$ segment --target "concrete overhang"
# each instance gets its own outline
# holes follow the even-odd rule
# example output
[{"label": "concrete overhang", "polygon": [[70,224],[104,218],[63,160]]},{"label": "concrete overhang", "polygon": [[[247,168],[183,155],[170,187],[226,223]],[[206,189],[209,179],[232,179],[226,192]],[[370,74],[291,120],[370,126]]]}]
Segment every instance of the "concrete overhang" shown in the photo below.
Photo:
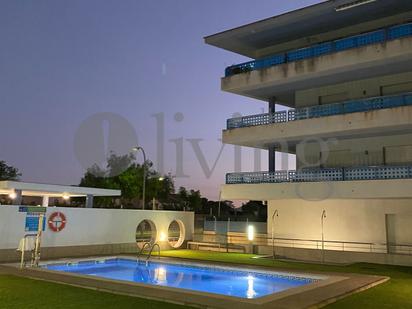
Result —
[{"label": "concrete overhang", "polygon": [[283,145],[287,143],[289,150],[294,149],[297,144],[304,140],[323,139],[325,140],[329,138],[338,139],[342,139],[361,138],[394,134],[406,134],[412,132],[412,106],[403,106],[400,107],[369,111],[307,119],[287,122],[224,130],[222,139],[223,143],[256,148],[268,149],[268,145],[278,144]]},{"label": "concrete overhang", "polygon": [[[387,0],[365,1],[365,4],[357,6],[344,10],[336,10],[345,5],[350,5],[358,1],[352,0],[330,0],[279,15],[205,37],[205,43],[255,59],[271,55],[275,52],[282,52],[282,48],[274,49],[270,47],[284,45],[283,49],[292,48],[299,48],[325,40],[336,38],[345,35],[349,35],[368,31],[406,20],[411,17],[412,1],[398,0]],[[318,35],[326,32],[332,33],[337,32],[331,36]],[[294,42],[293,46],[284,44],[289,42]],[[389,17],[399,15],[394,20]],[[340,30],[347,28],[344,33]],[[352,25],[361,25],[356,27]]]},{"label": "concrete overhang", "polygon": [[222,78],[221,83],[221,90],[265,101],[267,101],[275,95],[283,105],[294,107],[294,102],[290,100],[297,91],[333,84],[411,71],[412,67],[412,38],[408,37],[395,40],[334,53],[314,58],[279,65]]},{"label": "concrete overhang", "polygon": [[97,188],[83,187],[62,185],[48,184],[33,183],[13,181],[0,181],[0,194],[9,194],[15,192],[15,190],[21,190],[23,196],[38,196],[61,197],[65,196],[72,197],[83,197],[88,195],[99,196],[121,196],[121,190],[101,189]]},{"label": "concrete overhang", "polygon": [[233,184],[221,185],[221,198],[225,200],[258,200],[262,201],[271,200],[294,199],[303,199],[313,201],[317,201],[329,199],[412,199],[412,179],[398,179],[396,180],[376,180],[354,181],[316,182],[294,183],[274,183],[252,184]]}]

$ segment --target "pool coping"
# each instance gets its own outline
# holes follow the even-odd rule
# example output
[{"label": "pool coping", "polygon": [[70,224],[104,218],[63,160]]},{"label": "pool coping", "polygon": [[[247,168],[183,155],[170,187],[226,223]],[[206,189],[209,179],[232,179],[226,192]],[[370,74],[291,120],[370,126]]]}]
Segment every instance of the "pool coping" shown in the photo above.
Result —
[{"label": "pool coping", "polygon": [[[208,308],[225,308],[236,305],[238,309],[261,308],[320,308],[337,300],[372,287],[387,281],[389,277],[356,274],[319,272],[313,271],[301,271],[271,268],[261,266],[183,259],[170,258],[162,258],[158,260],[166,263],[213,267],[246,271],[255,271],[260,273],[281,274],[322,280],[258,298],[252,299],[234,297],[171,287],[151,285],[126,281],[122,281],[38,268],[31,268],[19,269],[17,263],[5,264],[0,266],[4,272],[15,275],[76,286],[113,293],[197,307]],[[125,259],[137,259],[129,255],[117,255],[113,256],[63,259],[59,259],[43,262],[42,264],[54,263],[53,264],[94,260],[105,260],[118,258]]]}]

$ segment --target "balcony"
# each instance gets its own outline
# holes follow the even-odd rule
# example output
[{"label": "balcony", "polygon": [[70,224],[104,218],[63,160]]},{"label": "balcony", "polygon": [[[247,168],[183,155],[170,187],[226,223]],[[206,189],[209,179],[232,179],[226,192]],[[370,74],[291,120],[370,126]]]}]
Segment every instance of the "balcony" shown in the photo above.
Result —
[{"label": "balcony", "polygon": [[412,93],[395,96],[379,97],[363,100],[357,100],[334,104],[295,109],[268,114],[255,115],[229,119],[227,123],[227,129],[222,131],[222,139],[225,144],[229,144],[255,148],[266,149],[270,146],[277,145],[287,146],[290,153],[294,153],[296,145],[307,139],[319,139],[326,140],[330,138],[339,140],[348,139],[368,138],[385,135],[407,134],[412,133]]},{"label": "balcony", "polygon": [[412,179],[412,166],[373,166],[371,167],[332,168],[315,169],[311,168],[304,169],[297,171],[256,172],[230,173],[226,174],[226,184],[249,184],[272,183],[299,182],[319,182],[342,181],[375,180],[402,179]]},{"label": "balcony", "polygon": [[361,100],[354,100],[341,103],[322,105],[277,112],[233,118],[227,120],[227,130],[231,129],[278,123],[282,123],[290,121],[295,121],[307,119],[346,114],[358,112],[364,112],[382,109],[399,107],[412,105],[412,93],[402,94],[404,95],[393,96],[377,97]]},{"label": "balcony", "polygon": [[405,199],[412,198],[412,166],[367,166],[365,167],[337,168],[313,169],[313,168],[296,171],[259,172],[241,173],[230,173],[226,175],[226,183],[221,188],[221,198],[229,200],[269,200],[302,199],[312,201],[319,201],[329,199]]},{"label": "balcony", "polygon": [[282,64],[282,57],[276,56],[273,61],[265,60],[259,60],[240,65],[243,69],[236,73],[222,78],[221,83],[222,90],[228,92],[261,100],[268,101],[275,96],[288,107],[294,107],[294,96],[297,90],[302,90],[321,87],[327,84],[335,84],[344,83],[355,79],[357,80],[375,78],[379,76],[397,74],[412,71],[412,23],[368,34],[370,38],[362,36],[347,38],[304,51],[300,50],[291,56],[285,57]]},{"label": "balcony", "polygon": [[314,45],[306,48],[295,50],[265,58],[227,67],[225,70],[225,77],[227,77],[252,71],[288,63],[317,57],[338,52],[393,40],[410,36],[412,36],[412,23],[408,23],[387,28],[354,36],[352,36],[337,40]]}]

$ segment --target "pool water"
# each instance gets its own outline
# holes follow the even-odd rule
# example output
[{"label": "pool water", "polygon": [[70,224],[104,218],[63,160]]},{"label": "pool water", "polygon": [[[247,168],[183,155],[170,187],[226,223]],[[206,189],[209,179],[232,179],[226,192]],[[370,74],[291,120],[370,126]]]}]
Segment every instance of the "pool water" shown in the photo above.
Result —
[{"label": "pool water", "polygon": [[147,264],[144,262],[138,262],[134,260],[116,258],[102,261],[87,261],[75,263],[57,264],[51,264],[43,266],[50,270],[61,271],[110,279],[134,282],[160,286],[164,286],[223,295],[242,298],[253,299],[309,284],[318,280],[311,278],[297,277],[292,275],[271,273],[263,273],[252,271],[245,271],[240,269],[184,264],[178,264],[163,262],[152,261]]}]

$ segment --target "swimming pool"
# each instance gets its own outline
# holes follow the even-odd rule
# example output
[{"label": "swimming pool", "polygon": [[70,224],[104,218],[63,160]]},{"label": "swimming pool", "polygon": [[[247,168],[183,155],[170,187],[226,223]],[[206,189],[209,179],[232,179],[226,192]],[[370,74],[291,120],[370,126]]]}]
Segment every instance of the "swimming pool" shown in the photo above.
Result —
[{"label": "swimming pool", "polygon": [[285,273],[249,271],[231,267],[210,266],[181,263],[174,263],[159,261],[151,261],[147,263],[125,258],[112,258],[114,259],[81,261],[74,263],[57,263],[44,265],[43,267],[50,270],[104,278],[109,279],[133,282],[157,286],[162,286],[209,293],[248,299],[255,299],[294,288],[304,286],[320,280],[319,278],[308,278]]}]

